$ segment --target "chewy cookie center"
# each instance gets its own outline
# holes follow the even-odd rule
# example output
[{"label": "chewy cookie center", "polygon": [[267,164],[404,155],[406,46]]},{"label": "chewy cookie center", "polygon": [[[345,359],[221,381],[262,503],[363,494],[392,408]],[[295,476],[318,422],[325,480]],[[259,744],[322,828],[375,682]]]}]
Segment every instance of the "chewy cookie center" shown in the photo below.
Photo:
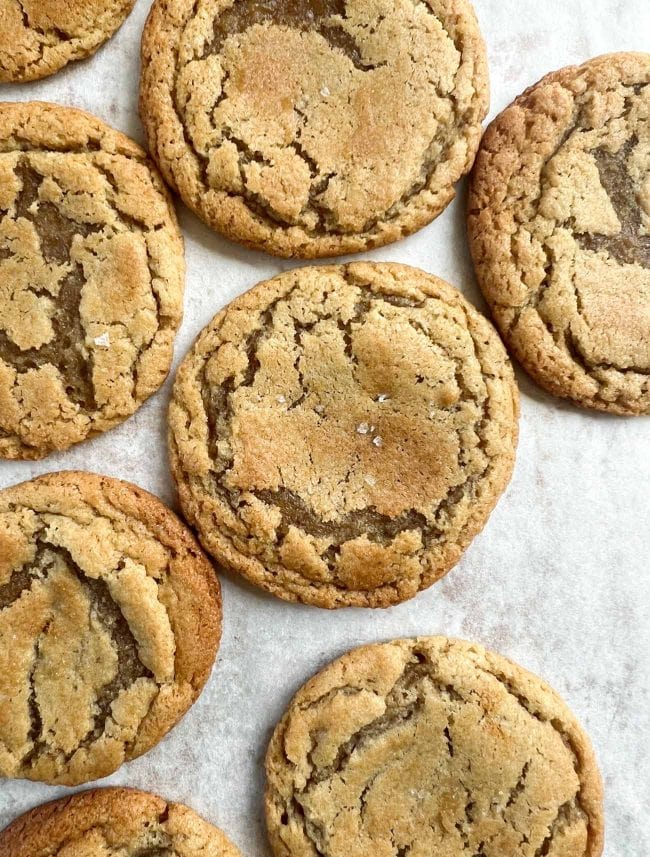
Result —
[{"label": "chewy cookie center", "polygon": [[[172,630],[162,604],[152,605],[152,588],[157,587],[142,568],[126,558],[118,562],[116,568],[101,575],[83,569],[71,552],[42,531],[34,539],[33,558],[5,574],[0,590],[0,638],[3,642],[0,658],[0,695],[4,700],[0,736],[5,749],[0,764],[5,775],[39,776],[75,763],[74,756],[96,751],[99,745],[127,748],[135,737],[161,686],[173,679],[175,642]],[[134,615],[134,603],[139,603],[140,615]]]},{"label": "chewy cookie center", "polygon": [[538,272],[540,284],[532,299],[535,308],[558,344],[589,372],[607,370],[645,374],[650,373],[650,188],[647,177],[650,166],[650,127],[647,116],[649,86],[631,87],[621,102],[626,109],[598,128],[591,128],[581,113],[565,140],[543,169],[538,213],[529,226],[522,226],[538,245],[545,262]]},{"label": "chewy cookie center", "polygon": [[155,210],[140,218],[132,194],[122,186],[129,169],[122,157],[101,152],[85,153],[40,152],[0,153],[0,172],[5,180],[0,225],[0,380],[9,391],[0,410],[0,433],[17,435],[35,443],[48,432],[56,442],[56,431],[69,431],[60,424],[73,421],[80,436],[87,432],[89,421],[97,417],[130,414],[137,400],[137,364],[153,342],[159,327],[167,323],[156,296],[156,263],[150,255],[147,241],[159,224]]},{"label": "chewy cookie center", "polygon": [[[235,350],[229,340],[204,363],[202,389],[212,464],[210,490],[251,533],[246,552],[266,551],[265,556],[306,575],[372,586],[385,582],[399,572],[391,558],[414,556],[462,527],[473,498],[490,465],[484,434],[488,394],[482,368],[462,310],[435,299],[377,293],[335,276],[321,277],[310,290],[297,288],[252,319]],[[360,564],[365,571],[355,580]]]},{"label": "chewy cookie center", "polygon": [[322,0],[314,4],[299,0],[238,0],[222,10],[215,2],[199,3],[181,38],[174,94],[176,109],[201,165],[205,188],[241,196],[255,216],[280,226],[296,225],[313,234],[348,234],[372,229],[377,222],[398,216],[407,202],[427,184],[453,144],[472,98],[469,90],[451,98],[461,67],[461,49],[453,22],[435,14],[431,5],[410,0],[378,6],[369,19],[366,2]]}]

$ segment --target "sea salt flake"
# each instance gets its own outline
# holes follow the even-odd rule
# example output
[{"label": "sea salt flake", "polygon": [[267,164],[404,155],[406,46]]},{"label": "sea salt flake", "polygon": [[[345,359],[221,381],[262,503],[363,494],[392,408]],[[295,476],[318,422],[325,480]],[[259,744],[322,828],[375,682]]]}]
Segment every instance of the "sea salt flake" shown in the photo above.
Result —
[{"label": "sea salt flake", "polygon": [[330,92],[329,88],[327,86],[323,86],[321,90],[320,91],[321,96],[325,97],[329,97],[331,93]]},{"label": "sea salt flake", "polygon": [[358,434],[364,435],[368,434],[371,428],[367,422],[363,422],[357,425],[356,430]]},{"label": "sea salt flake", "polygon": [[382,403],[388,400],[389,400],[389,398],[388,394],[382,393],[377,396],[377,402]]},{"label": "sea salt flake", "polygon": [[101,347],[108,348],[110,345],[110,338],[108,332],[104,332],[99,336],[94,338],[94,344]]},{"label": "sea salt flake", "polygon": [[286,399],[285,396],[280,394],[280,395],[277,396],[276,399],[278,403],[282,404],[286,403]]},{"label": "sea salt flake", "polygon": [[317,414],[322,415],[324,412],[324,406],[319,404],[314,406],[314,410]]},{"label": "sea salt flake", "polygon": [[383,441],[381,437],[382,436],[375,436],[372,441],[373,445],[374,445],[379,448],[383,446]]},{"label": "sea salt flake", "polygon": [[365,475],[364,480],[368,485],[372,487],[376,485],[376,480],[374,476],[370,475]]}]

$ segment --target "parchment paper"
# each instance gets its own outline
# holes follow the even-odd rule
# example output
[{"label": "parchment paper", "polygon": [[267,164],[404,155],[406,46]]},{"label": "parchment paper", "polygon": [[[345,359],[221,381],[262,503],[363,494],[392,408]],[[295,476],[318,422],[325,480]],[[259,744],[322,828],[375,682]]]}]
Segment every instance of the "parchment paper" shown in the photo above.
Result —
[{"label": "parchment paper", "polygon": [[[157,748],[100,783],[137,786],[186,803],[224,829],[248,857],[268,857],[262,813],[263,757],[272,727],[299,686],[325,663],[357,644],[400,636],[441,633],[469,638],[510,657],[548,680],[580,716],[595,744],[606,786],[607,857],[648,857],[650,853],[650,605],[650,418],[613,418],[579,410],[545,394],[518,371],[522,395],[521,435],[513,480],[486,527],[448,577],[410,602],[385,611],[350,609],[333,612],[285,604],[223,573],[225,628],[217,665],[199,703]],[[474,0],[489,51],[493,116],[529,85],[553,69],[613,50],[650,50],[650,0]],[[93,58],[40,83],[0,87],[0,100],[51,100],[84,108],[142,142],[137,106],[139,39],[150,1],[141,0],[120,32]],[[176,506],[165,446],[165,418],[170,382],[121,428],[39,463],[0,463],[0,488],[50,470],[81,468],[130,479]],[[243,249],[214,235],[179,203],[187,254],[186,315],[176,346],[176,366],[201,328],[228,301],[258,281],[294,265]],[[469,262],[464,227],[465,188],[461,185],[458,199],[428,228],[400,243],[366,254],[367,258],[408,262],[451,281],[484,311]],[[0,780],[0,828],[26,809],[70,791],[38,784]]]}]

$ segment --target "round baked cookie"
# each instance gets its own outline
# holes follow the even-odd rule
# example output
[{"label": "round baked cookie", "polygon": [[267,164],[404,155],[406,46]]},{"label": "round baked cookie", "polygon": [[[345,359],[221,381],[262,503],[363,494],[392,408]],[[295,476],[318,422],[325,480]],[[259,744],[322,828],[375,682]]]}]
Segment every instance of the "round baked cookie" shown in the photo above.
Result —
[{"label": "round baked cookie", "polygon": [[136,0],[0,0],[0,83],[35,80],[55,73],[70,62],[90,56],[116,32],[132,9]]},{"label": "round baked cookie", "polygon": [[39,458],[117,425],[134,412],[163,383],[171,365],[174,336],[182,318],[184,279],[183,242],[168,192],[153,165],[134,142],[83,111],[42,103],[0,103],[0,458]]},{"label": "round baked cookie", "polygon": [[395,264],[357,263],[345,266],[311,267],[290,271],[261,284],[233,302],[207,325],[177,373],[169,414],[171,463],[185,517],[197,528],[204,547],[221,562],[278,597],[325,607],[386,606],[408,599],[446,573],[484,525],[512,472],[517,434],[518,396],[511,366],[495,330],[452,286],[417,269]]},{"label": "round baked cookie", "polygon": [[440,637],[424,637],[371,645],[349,652],[316,675],[297,693],[271,739],[266,760],[266,814],[269,837],[276,857],[361,857],[365,855],[443,855],[447,857],[599,857],[603,847],[602,783],[588,738],[564,702],[545,682],[508,660],[471,643]]},{"label": "round baked cookie", "polygon": [[151,151],[169,182],[207,225],[240,243],[281,256],[306,258],[339,255],[386,244],[418,230],[438,215],[454,197],[454,184],[472,167],[489,101],[486,51],[469,0],[376,0],[269,0],[155,0],[143,36],[140,112]]},{"label": "round baked cookie", "polygon": [[531,376],[551,393],[569,398],[578,405],[619,414],[650,414],[650,54],[619,53],[598,57],[582,65],[553,72],[527,91],[493,121],[484,137],[471,180],[468,222],[470,243],[478,280],[506,342]]},{"label": "round baked cookie", "polygon": [[214,570],[188,530],[159,499],[128,483],[88,472],[53,473],[0,491],[0,775],[69,786],[102,777],[153,747],[178,721],[199,696],[212,668],[219,642],[221,626],[221,593]]},{"label": "round baked cookie", "polygon": [[68,857],[195,857],[241,857],[240,852],[220,830],[207,822],[191,809],[181,804],[168,802],[153,794],[125,788],[106,788],[87,791],[39,806],[19,817],[0,834],[0,857],[51,857],[57,855]]}]

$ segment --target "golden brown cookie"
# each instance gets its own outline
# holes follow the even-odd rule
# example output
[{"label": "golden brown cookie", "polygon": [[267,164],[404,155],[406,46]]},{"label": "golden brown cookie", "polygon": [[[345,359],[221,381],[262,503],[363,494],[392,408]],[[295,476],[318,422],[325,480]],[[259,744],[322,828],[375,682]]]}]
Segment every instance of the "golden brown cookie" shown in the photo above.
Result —
[{"label": "golden brown cookie", "polygon": [[306,258],[339,255],[390,243],[419,229],[436,217],[454,197],[454,185],[472,166],[489,100],[485,47],[469,0],[371,0],[155,0],[143,36],[140,112],[151,150],[169,183],[208,225],[235,241],[281,256]]},{"label": "golden brown cookie", "polygon": [[175,333],[181,321],[184,280],[183,242],[170,198],[157,171],[137,144],[85,112],[44,103],[0,103],[0,458],[39,458],[110,428],[126,419],[162,384],[170,368]]},{"label": "golden brown cookie", "polygon": [[107,788],[87,791],[39,806],[19,817],[0,834],[0,857],[118,857],[215,857],[241,857],[240,852],[220,830],[207,822],[191,809],[181,804],[169,802],[153,794],[125,788]]},{"label": "golden brown cookie", "polygon": [[218,647],[221,625],[221,595],[215,572],[189,531],[160,500],[131,484],[89,473],[66,472],[52,474],[0,491],[0,775],[70,785],[102,777],[153,747],[179,720],[198,697],[209,675]]},{"label": "golden brown cookie", "polygon": [[0,0],[0,82],[18,82],[39,79],[55,73],[70,62],[90,56],[115,33],[132,10],[135,0]]},{"label": "golden brown cookie", "polygon": [[363,857],[369,855],[434,857],[600,857],[603,845],[602,783],[588,738],[561,698],[544,682],[512,662],[471,643],[440,637],[423,637],[367,646],[350,652],[326,667],[298,692],[275,731],[267,753],[266,819],[275,857]]},{"label": "golden brown cookie", "polygon": [[650,414],[650,54],[611,54],[552,73],[522,95],[493,121],[484,137],[471,180],[468,222],[470,244],[478,279],[504,338],[528,372],[547,390],[583,406],[619,414]]},{"label": "golden brown cookie", "polygon": [[198,530],[204,547],[220,561],[281,598],[324,606],[386,606],[408,599],[446,573],[484,525],[512,472],[517,434],[518,395],[508,357],[493,327],[450,285],[417,269],[395,264],[357,263],[345,266],[311,267],[293,270],[261,284],[233,302],[206,327],[178,371],[169,412],[171,462],[185,516]]}]

